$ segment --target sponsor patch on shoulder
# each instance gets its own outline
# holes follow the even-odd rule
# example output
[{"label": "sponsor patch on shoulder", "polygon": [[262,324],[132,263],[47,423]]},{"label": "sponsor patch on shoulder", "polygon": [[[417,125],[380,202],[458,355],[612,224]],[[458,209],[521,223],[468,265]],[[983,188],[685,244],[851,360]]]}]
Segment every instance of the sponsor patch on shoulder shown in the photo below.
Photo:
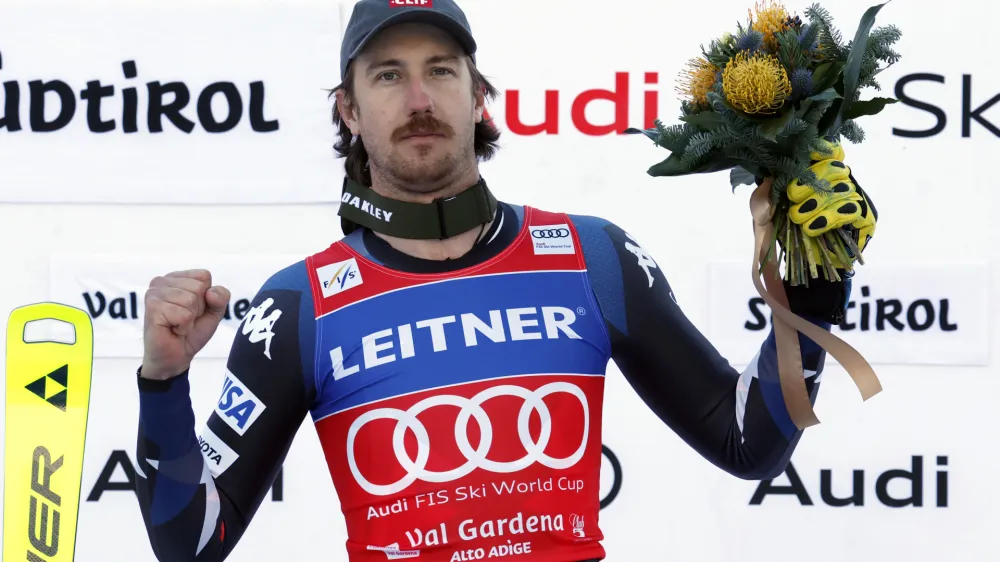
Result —
[{"label": "sponsor patch on shoulder", "polygon": [[535,255],[552,254],[575,254],[575,245],[568,224],[560,224],[558,225],[550,225],[530,226],[529,230],[532,238],[534,251]]},{"label": "sponsor patch on shoulder", "polygon": [[221,398],[217,404],[215,411],[222,420],[241,436],[248,430],[266,408],[265,404],[244,384],[231,372],[227,371],[225,379]]},{"label": "sponsor patch on shoulder", "polygon": [[316,274],[321,287],[323,296],[327,298],[354,287],[361,285],[363,280],[355,257],[347,260],[327,265],[316,269]]}]

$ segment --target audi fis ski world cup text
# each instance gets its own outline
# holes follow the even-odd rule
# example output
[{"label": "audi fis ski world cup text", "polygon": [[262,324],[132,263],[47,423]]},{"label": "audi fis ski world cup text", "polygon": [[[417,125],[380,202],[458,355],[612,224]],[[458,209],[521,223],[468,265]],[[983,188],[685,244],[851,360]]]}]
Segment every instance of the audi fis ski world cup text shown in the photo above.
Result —
[{"label": "audi fis ski world cup text", "polygon": [[[541,306],[488,311],[488,321],[478,314],[472,312],[431,318],[384,329],[371,333],[361,338],[362,357],[356,364],[345,364],[344,345],[338,346],[329,352],[333,368],[333,376],[335,381],[378,366],[414,357],[419,353],[448,351],[450,345],[476,346],[485,341],[497,343],[563,338],[582,339],[571,327],[577,317],[577,310],[558,306]],[[414,332],[418,330],[426,330],[430,337],[431,350],[426,350],[424,345],[417,346],[418,341],[425,342],[427,338],[416,338]],[[356,344],[347,344],[348,349],[354,349]],[[534,330],[541,323],[542,330]],[[446,325],[459,325],[448,329]],[[456,333],[460,327],[461,338]]]},{"label": "audi fis ski world cup text", "polygon": [[[134,81],[139,77],[138,64],[132,60],[122,61],[121,66],[124,82],[119,86],[97,79],[88,80],[85,86],[72,85],[61,79],[3,79],[4,58],[0,51],[0,78],[2,82],[4,101],[0,114],[0,130],[15,133],[25,130],[49,133],[69,127],[79,112],[83,111],[87,129],[93,133],[109,133],[115,131],[123,133],[164,133],[167,121],[178,131],[190,134],[198,124],[205,133],[219,134],[233,131],[245,118],[249,129],[256,133],[270,133],[279,130],[279,121],[265,115],[266,93],[264,81],[251,81],[242,92],[235,82],[221,81],[208,84],[199,92],[183,81],[150,81],[142,85]],[[114,113],[103,104],[107,100],[121,113]],[[84,107],[78,107],[78,97]],[[116,97],[120,87],[120,100]]]},{"label": "audi fis ski world cup text", "polygon": [[529,230],[533,243],[533,247],[535,255],[556,254],[565,254],[570,255],[575,253],[575,244],[568,224],[531,226],[530,225]]}]

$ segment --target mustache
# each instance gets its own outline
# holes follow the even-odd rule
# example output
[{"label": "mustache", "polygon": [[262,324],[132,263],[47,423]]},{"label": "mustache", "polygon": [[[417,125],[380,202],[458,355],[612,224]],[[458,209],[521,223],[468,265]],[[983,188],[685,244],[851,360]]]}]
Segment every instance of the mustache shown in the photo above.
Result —
[{"label": "mustache", "polygon": [[413,118],[404,126],[393,132],[392,139],[395,141],[399,141],[408,136],[415,135],[438,134],[446,137],[450,137],[454,135],[454,130],[448,124],[441,121],[430,115],[425,114]]}]

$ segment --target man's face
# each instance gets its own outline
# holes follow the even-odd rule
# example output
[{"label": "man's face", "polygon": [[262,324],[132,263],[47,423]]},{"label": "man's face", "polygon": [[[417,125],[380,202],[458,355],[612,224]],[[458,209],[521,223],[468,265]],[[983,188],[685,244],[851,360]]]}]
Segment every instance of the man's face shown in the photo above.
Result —
[{"label": "man's face", "polygon": [[354,134],[361,136],[369,156],[373,174],[383,175],[410,191],[427,192],[438,189],[474,164],[474,127],[482,118],[484,99],[472,92],[472,78],[461,47],[445,32],[435,27],[421,24],[402,24],[383,30],[354,62],[352,70],[355,82],[353,103],[347,108],[343,103],[343,92],[337,92],[342,116]]}]

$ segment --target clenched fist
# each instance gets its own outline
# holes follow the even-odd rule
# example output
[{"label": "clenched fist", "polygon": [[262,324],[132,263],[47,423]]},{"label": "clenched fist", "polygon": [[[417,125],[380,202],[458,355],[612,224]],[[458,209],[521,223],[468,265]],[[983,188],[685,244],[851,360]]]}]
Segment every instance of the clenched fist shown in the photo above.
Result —
[{"label": "clenched fist", "polygon": [[213,285],[210,271],[199,269],[170,273],[153,279],[145,293],[144,332],[144,356],[140,373],[143,378],[163,380],[179,375],[189,368],[193,358],[210,340],[224,316],[231,294],[226,288]]}]

